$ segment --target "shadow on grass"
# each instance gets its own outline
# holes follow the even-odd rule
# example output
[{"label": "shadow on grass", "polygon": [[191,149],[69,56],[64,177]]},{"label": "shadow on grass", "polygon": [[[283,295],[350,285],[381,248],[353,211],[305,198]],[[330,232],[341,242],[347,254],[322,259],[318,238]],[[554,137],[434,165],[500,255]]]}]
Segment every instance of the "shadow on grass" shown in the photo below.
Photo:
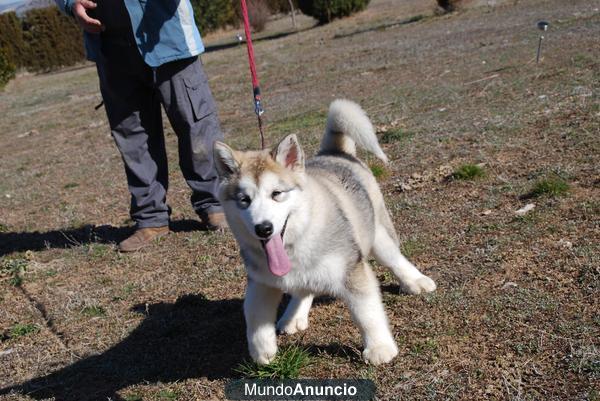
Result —
[{"label": "shadow on grass", "polygon": [[[312,29],[317,25],[305,28],[296,30],[280,32],[267,35],[263,36],[258,36],[252,39],[253,43],[264,41],[269,41],[274,40],[304,32]],[[245,42],[239,42],[238,40],[220,44],[208,45],[204,48],[206,53],[227,49],[240,46],[246,46]]]},{"label": "shadow on grass", "polygon": [[412,17],[399,21],[384,23],[347,33],[336,34],[333,39],[337,39],[349,37],[361,34],[375,31],[379,31],[395,27],[409,24],[417,22],[422,20],[427,17],[423,15],[417,15]]},{"label": "shadow on grass", "polygon": [[[117,243],[128,237],[134,230],[133,226],[116,227],[108,225],[96,226],[90,225],[86,225],[78,228],[40,232],[0,232],[0,257],[15,252],[34,251],[38,251],[51,248],[70,248],[92,243],[99,243],[104,244]],[[173,232],[207,231],[207,227],[197,220],[182,220],[172,221],[170,227]]]},{"label": "shadow on grass", "polygon": [[0,395],[12,392],[20,392],[38,400],[51,398],[60,401],[124,400],[115,393],[131,385],[161,382],[173,382],[193,378],[207,377],[210,381],[232,377],[232,369],[247,355],[241,299],[210,301],[199,295],[187,295],[180,298],[174,303],[158,303],[147,306],[143,304],[135,306],[131,310],[146,316],[141,324],[119,343],[103,353],[85,358],[46,376],[36,378],[19,385],[0,390]]}]

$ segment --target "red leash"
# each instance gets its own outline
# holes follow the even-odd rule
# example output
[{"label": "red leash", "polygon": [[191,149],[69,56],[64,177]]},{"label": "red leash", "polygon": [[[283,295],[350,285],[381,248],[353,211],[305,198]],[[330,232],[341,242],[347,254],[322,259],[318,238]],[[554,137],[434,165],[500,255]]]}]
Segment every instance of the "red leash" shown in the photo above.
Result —
[{"label": "red leash", "polygon": [[246,0],[241,0],[241,8],[243,16],[245,33],[247,45],[249,63],[252,81],[255,111],[257,116],[261,142],[261,148],[265,149],[265,140],[263,130],[262,118],[261,117],[264,112],[261,101],[261,94],[258,77],[256,69],[253,46],[251,36],[250,26],[247,7]]}]

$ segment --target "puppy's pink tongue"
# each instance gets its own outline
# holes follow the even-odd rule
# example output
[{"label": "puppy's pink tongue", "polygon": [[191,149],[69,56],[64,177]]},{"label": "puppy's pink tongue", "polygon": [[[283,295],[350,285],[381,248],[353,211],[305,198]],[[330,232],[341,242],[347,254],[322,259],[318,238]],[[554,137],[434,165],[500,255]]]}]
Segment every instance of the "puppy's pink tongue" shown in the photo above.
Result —
[{"label": "puppy's pink tongue", "polygon": [[285,250],[281,236],[276,234],[263,245],[267,256],[269,268],[272,273],[277,276],[283,276],[291,271],[291,263]]}]

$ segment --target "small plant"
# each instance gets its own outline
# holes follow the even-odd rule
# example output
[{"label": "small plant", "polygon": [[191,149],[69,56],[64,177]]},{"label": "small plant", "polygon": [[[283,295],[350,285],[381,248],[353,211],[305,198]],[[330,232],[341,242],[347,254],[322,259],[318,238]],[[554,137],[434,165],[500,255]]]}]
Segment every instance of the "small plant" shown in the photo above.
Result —
[{"label": "small plant", "polygon": [[64,185],[64,189],[69,189],[78,187],[80,185],[77,183],[66,183],[68,184]]},{"label": "small plant", "polygon": [[13,286],[20,286],[24,280],[21,275],[26,269],[28,263],[26,259],[7,259],[2,262],[1,269],[2,273],[6,274],[10,277],[9,284]]},{"label": "small plant", "polygon": [[293,379],[298,377],[301,369],[306,366],[310,365],[311,361],[311,356],[306,350],[296,345],[292,345],[279,351],[274,361],[267,365],[259,365],[254,362],[245,361],[240,364],[234,371],[240,374],[246,378],[267,379]]},{"label": "small plant", "polygon": [[136,393],[134,393],[126,395],[123,397],[124,401],[143,401],[143,397],[140,395]]},{"label": "small plant", "polygon": [[100,306],[96,305],[91,305],[83,308],[81,311],[82,314],[89,317],[102,317],[106,315],[106,312],[104,308]]},{"label": "small plant", "polygon": [[566,181],[559,177],[552,178],[542,179],[536,182],[529,193],[529,197],[539,197],[544,195],[553,197],[560,196],[566,194],[569,190],[569,185]]},{"label": "small plant", "polygon": [[471,180],[485,176],[485,172],[483,168],[477,165],[473,164],[463,164],[456,170],[452,173],[452,178],[459,180]]},{"label": "small plant", "polygon": [[40,330],[38,326],[34,324],[15,324],[10,330],[9,336],[12,338],[16,338],[20,337],[39,332],[39,330]]},{"label": "small plant", "polygon": [[311,16],[319,21],[321,24],[328,23],[335,19],[345,17],[357,12],[365,9],[371,0],[299,0],[298,5],[301,11],[305,14]]}]

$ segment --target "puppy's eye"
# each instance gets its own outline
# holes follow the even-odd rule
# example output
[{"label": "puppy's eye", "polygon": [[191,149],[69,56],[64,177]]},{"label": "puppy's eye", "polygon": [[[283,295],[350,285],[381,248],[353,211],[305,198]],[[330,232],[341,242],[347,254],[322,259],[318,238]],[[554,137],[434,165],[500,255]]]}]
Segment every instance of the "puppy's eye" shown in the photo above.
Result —
[{"label": "puppy's eye", "polygon": [[237,195],[237,203],[239,208],[242,209],[246,209],[250,206],[251,202],[251,198],[248,195],[241,193]]},{"label": "puppy's eye", "polygon": [[287,189],[289,190],[276,190],[271,193],[271,197],[274,201],[278,202],[282,202],[288,199],[288,194],[291,190]]}]

